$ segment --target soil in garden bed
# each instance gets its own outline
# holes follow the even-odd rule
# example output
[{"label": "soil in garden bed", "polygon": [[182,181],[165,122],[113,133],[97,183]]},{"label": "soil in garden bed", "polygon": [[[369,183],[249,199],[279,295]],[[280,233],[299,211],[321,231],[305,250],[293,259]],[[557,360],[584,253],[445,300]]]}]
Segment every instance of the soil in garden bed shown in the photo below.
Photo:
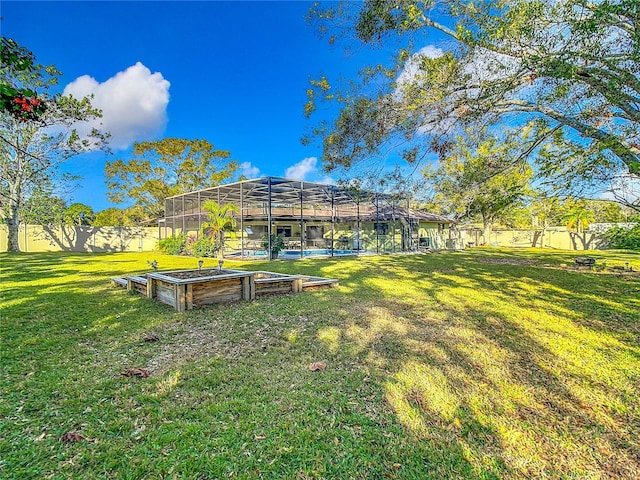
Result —
[{"label": "soil in garden bed", "polygon": [[208,268],[206,269],[199,269],[173,272],[169,272],[165,273],[159,272],[168,277],[171,277],[179,279],[190,279],[204,277],[208,277],[224,275],[229,274],[238,273],[238,271],[228,269]]}]

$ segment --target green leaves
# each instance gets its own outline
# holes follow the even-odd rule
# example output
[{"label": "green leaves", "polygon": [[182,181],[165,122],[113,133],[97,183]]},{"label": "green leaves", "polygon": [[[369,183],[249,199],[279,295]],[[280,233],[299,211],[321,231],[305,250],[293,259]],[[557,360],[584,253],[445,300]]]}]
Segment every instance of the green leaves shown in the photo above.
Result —
[{"label": "green leaves", "polygon": [[95,217],[93,209],[88,205],[80,203],[74,203],[67,208],[64,213],[64,217],[66,225],[75,225],[79,226],[86,225],[92,225]]},{"label": "green leaves", "polygon": [[13,40],[5,37],[0,37],[0,61],[3,69],[10,69],[16,71],[28,71],[34,68],[35,57],[31,52],[24,47],[22,47]]},{"label": "green leaves", "polygon": [[438,166],[435,170],[428,170],[424,172],[427,179],[436,193],[436,200],[447,214],[452,214],[461,219],[473,219],[477,215],[488,229],[506,209],[511,208],[521,200],[528,191],[532,173],[526,162],[514,161],[524,139],[514,135],[501,139],[479,133],[457,138],[456,142],[449,144],[443,151]]},{"label": "green leaves", "polygon": [[130,200],[145,211],[148,218],[156,218],[164,215],[164,200],[168,197],[217,185],[232,177],[237,168],[236,162],[226,160],[231,156],[229,151],[215,149],[214,145],[205,140],[193,139],[166,138],[160,141],[140,142],[134,144],[133,151],[137,158],[126,161],[119,159],[106,163],[105,174],[107,181],[109,200],[119,203]]},{"label": "green leaves", "polygon": [[422,28],[428,23],[424,12],[431,9],[436,2],[432,1],[400,2],[392,2],[385,0],[367,0],[360,11],[354,29],[360,39],[365,42],[381,41],[384,36],[391,32],[407,32]]},{"label": "green leaves", "polygon": [[64,177],[58,174],[59,164],[80,153],[92,150],[105,149],[108,135],[94,129],[87,135],[80,135],[76,129],[77,123],[99,117],[102,112],[92,107],[90,98],[76,99],[72,97],[46,94],[49,87],[56,84],[60,72],[53,66],[44,66],[36,63],[33,54],[12,40],[2,37],[0,44],[0,56],[2,61],[0,72],[0,193],[3,200],[0,206],[0,216],[6,219],[9,230],[8,251],[18,251],[18,227],[20,220],[39,218],[47,222],[58,221],[59,212],[37,212],[27,203],[30,197],[47,199],[45,204],[58,207],[60,203],[51,195],[39,197],[50,186],[64,184]]},{"label": "green leaves", "polygon": [[[328,33],[337,32],[348,43],[350,31],[366,44],[398,47],[394,65],[369,65],[346,92],[336,96],[334,103],[340,109],[333,123],[326,122],[316,131],[324,143],[324,162],[332,168],[339,166],[349,168],[358,161],[369,162],[401,151],[421,153],[404,155],[406,159],[424,158],[434,138],[461,133],[466,126],[475,121],[520,128],[535,120],[545,120],[549,128],[537,130],[539,148],[548,143],[548,129],[558,129],[565,139],[563,150],[566,154],[552,162],[560,172],[565,157],[570,156],[574,180],[589,183],[594,180],[604,186],[622,172],[636,178],[640,175],[640,38],[639,30],[640,6],[636,0],[607,0],[600,2],[573,0],[558,2],[527,0],[512,2],[497,0],[434,2],[369,0],[360,4],[343,3],[333,9],[330,17],[315,16]],[[416,54],[425,44],[446,50],[442,56],[426,56],[418,62]],[[432,32],[449,37],[446,41],[436,44],[427,35]],[[539,149],[529,151],[530,159],[534,159]],[[315,102],[321,90],[315,89]],[[373,74],[384,70],[388,75]],[[549,175],[555,168],[545,168]]]},{"label": "green leaves", "polygon": [[201,210],[207,213],[207,220],[201,227],[202,234],[209,239],[210,243],[216,243],[217,250],[220,259],[222,259],[224,250],[225,238],[225,231],[232,231],[236,225],[236,221],[233,215],[239,211],[237,206],[233,204],[227,204],[221,205],[212,200],[207,200],[200,206]]},{"label": "green leaves", "polygon": [[21,74],[38,72],[35,63],[35,58],[32,53],[25,48],[18,45],[14,40],[4,37],[0,37],[0,111],[6,112],[21,121],[31,120],[36,121],[46,111],[46,103],[41,99],[37,98],[37,94],[34,89],[26,87],[21,88],[18,78]]}]

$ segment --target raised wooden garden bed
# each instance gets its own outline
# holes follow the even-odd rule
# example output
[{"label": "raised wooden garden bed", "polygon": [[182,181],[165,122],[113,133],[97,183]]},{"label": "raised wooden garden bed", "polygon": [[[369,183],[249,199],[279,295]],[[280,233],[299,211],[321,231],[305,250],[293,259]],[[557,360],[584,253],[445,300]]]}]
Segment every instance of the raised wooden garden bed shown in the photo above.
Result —
[{"label": "raised wooden garden bed", "polygon": [[211,304],[254,299],[255,295],[253,281],[253,272],[225,269],[200,269],[163,272],[155,272],[147,274],[147,297],[156,299],[162,303],[170,305],[180,312],[198,306],[202,306]]},{"label": "raised wooden garden bed", "polygon": [[302,291],[317,290],[327,288],[332,288],[338,286],[338,280],[336,279],[327,278],[323,277],[303,276],[302,279]]},{"label": "raised wooden garden bed", "polygon": [[334,279],[286,274],[262,271],[253,272],[249,271],[225,269],[197,269],[160,272],[156,272],[111,279],[117,285],[126,286],[128,290],[140,293],[172,307],[179,312],[198,307],[212,304],[248,300],[267,295],[293,293],[322,288],[337,286],[338,281]]},{"label": "raised wooden garden bed", "polygon": [[255,290],[256,297],[274,294],[279,294],[296,293],[302,291],[302,277],[298,275],[291,275],[262,271],[257,271],[254,276]]},{"label": "raised wooden garden bed", "polygon": [[127,285],[127,290],[137,292],[146,295],[147,289],[147,279],[146,275],[142,275],[138,276],[132,276],[126,277]]}]

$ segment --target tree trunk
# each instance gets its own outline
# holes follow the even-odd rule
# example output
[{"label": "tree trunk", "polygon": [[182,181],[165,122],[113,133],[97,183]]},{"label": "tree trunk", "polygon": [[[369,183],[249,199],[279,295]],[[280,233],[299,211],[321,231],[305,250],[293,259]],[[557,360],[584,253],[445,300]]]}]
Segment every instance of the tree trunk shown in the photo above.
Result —
[{"label": "tree trunk", "polygon": [[8,235],[8,239],[7,252],[20,252],[19,243],[19,222],[17,218],[7,218]]},{"label": "tree trunk", "polygon": [[219,246],[217,253],[218,260],[223,260],[224,256],[224,250],[225,236],[224,231],[220,231],[218,234],[218,248]]},{"label": "tree trunk", "polygon": [[6,219],[8,230],[8,239],[7,252],[20,252],[19,241],[19,207],[13,199],[9,199],[9,210],[8,215]]},{"label": "tree trunk", "polygon": [[492,227],[493,223],[491,219],[483,218],[483,230],[484,244],[486,245],[490,245],[490,238],[492,231]]}]

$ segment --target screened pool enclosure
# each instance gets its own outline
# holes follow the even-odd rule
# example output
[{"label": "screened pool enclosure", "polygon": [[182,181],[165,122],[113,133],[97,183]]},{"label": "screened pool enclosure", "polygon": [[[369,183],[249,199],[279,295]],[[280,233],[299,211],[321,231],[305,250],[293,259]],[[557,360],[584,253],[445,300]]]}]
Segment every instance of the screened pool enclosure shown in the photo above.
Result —
[{"label": "screened pool enclosure", "polygon": [[237,208],[235,231],[226,233],[225,256],[249,257],[265,255],[270,249],[273,236],[282,234],[285,244],[282,256],[304,257],[315,254],[330,255],[410,251],[422,248],[444,248],[448,233],[450,220],[444,217],[409,208],[409,200],[398,196],[337,187],[332,185],[272,177],[264,177],[219,186],[170,197],[165,200],[165,218],[160,220],[160,233],[163,238],[182,233],[195,238],[200,234],[202,225],[207,221],[207,212],[202,210],[203,202],[213,200],[221,205],[232,204]]}]

